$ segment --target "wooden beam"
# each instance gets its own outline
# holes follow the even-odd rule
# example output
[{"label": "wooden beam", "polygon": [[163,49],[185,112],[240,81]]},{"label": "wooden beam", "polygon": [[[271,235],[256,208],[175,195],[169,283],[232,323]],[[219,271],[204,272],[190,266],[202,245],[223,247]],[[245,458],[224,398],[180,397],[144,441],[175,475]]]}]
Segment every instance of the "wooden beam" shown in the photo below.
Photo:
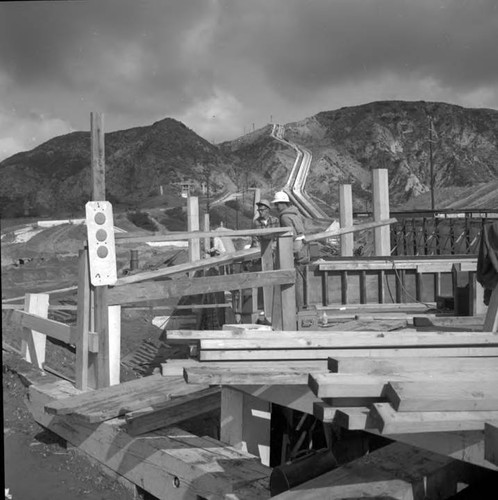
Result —
[{"label": "wooden beam", "polygon": [[199,416],[213,411],[220,408],[221,400],[221,391],[219,387],[206,389],[190,394],[172,399],[156,405],[140,409],[126,414],[125,416],[127,432],[132,436],[137,436],[158,429],[175,425],[190,418]]},{"label": "wooden beam", "polygon": [[[339,187],[339,201],[340,217],[339,215],[340,227],[343,229],[353,227],[353,213],[352,192],[352,188],[351,184],[341,184]],[[340,238],[341,244],[341,256],[352,256],[353,252],[354,242],[353,233],[342,234]]]},{"label": "wooden beam", "polygon": [[408,499],[419,500],[426,498],[447,498],[456,493],[461,465],[453,459],[400,443],[394,443],[375,450],[360,458],[348,463],[347,467],[338,467],[279,495],[271,497],[276,500],[306,500],[370,498]]},{"label": "wooden beam", "polygon": [[[273,241],[268,239],[261,239],[261,261],[262,271],[270,271],[274,269],[273,254]],[[273,298],[274,290],[272,286],[264,286],[263,289],[263,301],[265,316],[270,322],[273,316]]]},{"label": "wooden beam", "polygon": [[189,262],[157,270],[144,272],[124,277],[118,279],[114,286],[116,287],[128,284],[170,276],[177,274],[181,274],[202,269],[206,269],[212,267],[226,265],[242,259],[251,258],[257,259],[261,253],[259,249],[251,248],[253,249],[242,250],[232,253],[204,259],[194,262]]},{"label": "wooden beam", "polygon": [[327,238],[340,236],[356,232],[390,225],[398,221],[394,218],[387,218],[389,219],[372,222],[360,224],[354,226],[350,228],[346,228],[335,231],[327,231],[313,234],[309,235],[305,235],[305,239],[307,243],[314,241],[322,240]]},{"label": "wooden beam", "polygon": [[126,304],[173,297],[238,289],[251,288],[258,286],[289,284],[295,281],[295,270],[281,270],[227,275],[202,278],[182,279],[160,282],[130,284],[108,290],[108,305]]},{"label": "wooden beam", "polygon": [[354,331],[354,335],[348,330],[345,331],[327,331],[323,332],[305,331],[283,331],[281,335],[269,332],[248,333],[230,338],[208,338],[200,340],[200,346],[202,350],[236,349],[292,349],[317,348],[338,348],[353,347],[357,348],[380,347],[384,348],[407,347],[440,346],[446,345],[456,347],[463,346],[498,347],[498,336],[488,333],[464,332],[435,332],[371,331]]},{"label": "wooden beam", "polygon": [[[38,340],[47,336],[68,344],[74,344],[77,337],[76,328],[54,320],[49,319],[40,314],[44,314],[40,308],[38,313],[31,313],[21,310],[15,310],[12,315],[12,319],[26,329],[30,329],[35,331],[37,335],[37,340],[39,348],[39,354],[41,354],[41,347],[45,343]],[[32,298],[27,306],[33,310],[36,309],[32,304]],[[46,296],[45,303],[48,303],[48,295],[44,294],[27,294],[30,295],[42,295]],[[41,356],[44,360],[44,355]],[[47,311],[48,314],[48,306]]]},{"label": "wooden beam", "polygon": [[[353,419],[361,418],[361,421],[364,422],[364,415],[370,411],[367,406],[355,406],[349,407],[337,406],[333,406],[323,401],[314,403],[313,408],[313,414],[317,419],[326,423],[335,423],[336,418],[338,417],[339,411],[343,411],[348,412],[348,417],[354,413]],[[344,425],[340,425],[345,428],[350,428]],[[361,429],[365,429],[364,425]],[[349,413],[350,409],[352,413]]]},{"label": "wooden beam", "polygon": [[[372,169],[373,212],[374,221],[379,221],[389,219],[389,194],[388,173],[387,169]],[[385,224],[374,229],[375,256],[390,255],[391,251],[390,234],[390,228]]]},{"label": "wooden beam", "polygon": [[254,369],[249,366],[238,368],[234,366],[230,367],[222,367],[201,366],[197,367],[188,367],[184,368],[184,377],[187,383],[211,385],[248,385],[271,384],[289,385],[290,384],[307,384],[310,371],[306,369],[299,369],[289,365],[287,369],[281,367],[277,369],[269,367],[266,369]]},{"label": "wooden beam", "polygon": [[200,352],[200,361],[223,361],[248,360],[252,359],[261,360],[265,359],[269,360],[320,359],[331,357],[360,357],[364,358],[387,357],[418,357],[441,357],[439,358],[468,356],[479,357],[493,357],[498,356],[498,347],[473,347],[414,347],[392,348],[363,348],[309,349],[298,349],[288,350],[284,349],[266,350],[262,349],[252,350],[244,350],[240,349],[228,351],[209,350]]},{"label": "wooden beam", "polygon": [[176,232],[172,231],[163,234],[153,233],[146,235],[141,234],[139,236],[127,233],[117,233],[115,236],[117,243],[132,243],[155,242],[163,242],[183,240],[189,240],[208,237],[212,238],[216,237],[225,238],[239,238],[249,236],[270,236],[281,235],[289,233],[289,228],[281,227],[273,228],[250,229],[236,230],[212,231],[182,231]]},{"label": "wooden beam", "polygon": [[498,424],[498,411],[430,411],[396,412],[389,403],[373,403],[368,421],[369,426],[374,426],[383,434],[414,433],[439,432],[460,431],[483,430],[486,422]]},{"label": "wooden beam", "polygon": [[[229,370],[233,369],[239,372],[245,371],[266,372],[266,373],[291,371],[296,372],[322,372],[327,370],[327,360],[299,361],[294,361],[291,367],[287,361],[263,361],[259,362],[251,361],[247,362],[243,361],[227,362],[215,363],[217,362],[203,363],[195,359],[171,359],[161,364],[161,368],[163,376],[183,376],[185,367],[187,369],[196,368],[210,370]],[[302,383],[307,383],[307,380]]]},{"label": "wooden beam", "polygon": [[25,294],[25,311],[14,311],[13,317],[20,316],[23,329],[23,337],[21,341],[21,352],[23,357],[26,361],[31,362],[37,367],[41,369],[45,361],[46,347],[46,337],[41,326],[42,322],[51,321],[46,319],[48,314],[48,306],[49,298],[48,294]]},{"label": "wooden beam", "polygon": [[357,357],[352,357],[328,358],[328,369],[333,372],[346,373],[356,373],[384,375],[412,372],[420,373],[424,372],[439,373],[445,371],[449,373],[469,372],[498,371],[498,358],[494,357],[446,357],[443,364],[440,357],[404,357],[400,360],[395,356],[390,357],[365,358]]},{"label": "wooden beam", "polygon": [[61,399],[47,405],[45,409],[47,413],[54,415],[70,415],[77,416],[80,420],[92,423],[99,422],[120,416],[132,411],[162,403],[169,400],[173,396],[178,397],[207,388],[203,386],[186,384],[182,377],[165,377],[157,375],[126,382],[95,391],[86,392],[66,399]]},{"label": "wooden beam", "polygon": [[498,373],[490,372],[490,376],[486,378],[483,372],[483,380],[475,381],[466,381],[457,376],[455,380],[447,381],[418,382],[412,381],[404,382],[390,382],[385,389],[385,396],[397,411],[404,412],[410,412],[419,411],[423,412],[436,411],[445,411],[498,410]]}]

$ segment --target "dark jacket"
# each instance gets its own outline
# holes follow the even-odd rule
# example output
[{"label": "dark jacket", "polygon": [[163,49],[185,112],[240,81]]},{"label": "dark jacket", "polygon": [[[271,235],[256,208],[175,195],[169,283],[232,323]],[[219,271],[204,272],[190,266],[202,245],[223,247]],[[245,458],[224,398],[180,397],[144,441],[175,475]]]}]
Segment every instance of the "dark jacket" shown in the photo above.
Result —
[{"label": "dark jacket", "polygon": [[285,227],[291,227],[293,230],[294,236],[304,235],[305,231],[303,220],[298,210],[295,206],[290,205],[286,208],[279,214],[280,222],[280,226]]},{"label": "dark jacket", "polygon": [[498,285],[498,221],[493,223],[484,225],[482,232],[478,255],[476,279],[485,289],[485,305],[489,303],[490,292]]}]

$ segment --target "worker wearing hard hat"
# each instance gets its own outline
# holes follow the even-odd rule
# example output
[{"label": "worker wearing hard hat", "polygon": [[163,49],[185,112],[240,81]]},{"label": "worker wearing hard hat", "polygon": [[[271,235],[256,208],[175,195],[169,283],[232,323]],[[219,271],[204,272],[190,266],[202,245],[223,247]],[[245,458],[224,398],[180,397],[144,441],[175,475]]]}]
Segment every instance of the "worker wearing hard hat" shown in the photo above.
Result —
[{"label": "worker wearing hard hat", "polygon": [[[258,215],[254,221],[254,228],[261,229],[276,227],[280,227],[280,223],[279,218],[274,216],[270,214],[271,209],[271,205],[269,201],[265,199],[261,199],[256,203]],[[254,236],[252,239],[251,247],[260,247],[260,242],[263,237],[259,236]],[[267,238],[271,240],[271,237]]]},{"label": "worker wearing hard hat", "polygon": [[306,264],[310,262],[310,257],[309,246],[305,243],[304,238],[305,231],[304,222],[297,208],[291,204],[288,194],[284,191],[275,192],[274,198],[272,202],[277,208],[279,215],[280,226],[285,227],[291,227],[294,235],[294,245],[293,243],[294,256],[296,264]]}]

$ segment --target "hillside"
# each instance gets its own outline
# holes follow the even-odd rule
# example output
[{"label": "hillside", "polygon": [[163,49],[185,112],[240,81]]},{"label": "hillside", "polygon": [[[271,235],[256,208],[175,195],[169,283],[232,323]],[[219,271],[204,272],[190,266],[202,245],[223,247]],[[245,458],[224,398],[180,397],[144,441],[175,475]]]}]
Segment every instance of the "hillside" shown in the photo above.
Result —
[{"label": "hillside", "polygon": [[[338,183],[352,183],[355,210],[371,210],[371,169],[380,167],[389,169],[391,210],[430,208],[430,135],[432,150],[436,208],[498,208],[498,111],[486,109],[470,109],[443,103],[384,101],[319,113],[303,120],[285,125],[285,138],[309,149],[313,155],[306,190],[332,216],[338,209]],[[271,125],[266,126],[237,139],[216,145],[210,143],[176,120],[167,118],[150,125],[105,134],[106,174],[107,198],[119,209],[174,207],[181,204],[180,181],[191,181],[194,194],[200,195],[202,182],[208,185],[210,200],[228,192],[245,191],[250,187],[260,187],[265,197],[282,187],[295,160],[294,150],[271,138]],[[32,150],[14,155],[0,163],[0,209],[3,217],[82,215],[85,202],[90,198],[90,132],[75,132],[52,139]],[[429,134],[429,115],[432,120],[432,130]],[[161,185],[164,192],[159,197]]]}]

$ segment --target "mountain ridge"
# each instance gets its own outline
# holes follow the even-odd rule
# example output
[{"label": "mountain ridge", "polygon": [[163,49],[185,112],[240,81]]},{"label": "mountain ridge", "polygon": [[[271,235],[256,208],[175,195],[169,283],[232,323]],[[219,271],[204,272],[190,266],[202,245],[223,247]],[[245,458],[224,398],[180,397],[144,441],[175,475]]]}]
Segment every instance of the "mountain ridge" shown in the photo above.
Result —
[{"label": "mountain ridge", "polygon": [[[388,168],[391,210],[426,208],[431,186],[430,163],[432,158],[437,208],[457,207],[463,199],[472,206],[464,207],[498,209],[498,189],[486,189],[498,180],[498,111],[484,108],[466,108],[451,104],[420,101],[378,101],[362,105],[321,112],[302,120],[285,124],[285,138],[312,151],[312,160],[305,191],[331,214],[338,211],[338,183],[352,183],[354,210],[366,210],[371,202],[371,169]],[[216,197],[226,192],[243,191],[250,187],[259,187],[265,197],[283,186],[295,160],[295,151],[270,137],[271,123],[234,140],[214,145],[177,120],[166,118],[149,125],[105,133],[106,197],[117,206],[127,208],[146,205],[146,200],[157,197],[162,185],[165,194],[179,196],[182,182],[191,182],[194,194],[199,194],[203,183],[208,186],[209,196]],[[0,209],[3,217],[32,214],[53,216],[62,213],[81,213],[90,196],[90,133],[80,131],[53,138],[29,151],[16,154],[0,162],[0,171],[3,181],[0,187]],[[487,196],[475,196],[476,189],[485,189]]]}]

